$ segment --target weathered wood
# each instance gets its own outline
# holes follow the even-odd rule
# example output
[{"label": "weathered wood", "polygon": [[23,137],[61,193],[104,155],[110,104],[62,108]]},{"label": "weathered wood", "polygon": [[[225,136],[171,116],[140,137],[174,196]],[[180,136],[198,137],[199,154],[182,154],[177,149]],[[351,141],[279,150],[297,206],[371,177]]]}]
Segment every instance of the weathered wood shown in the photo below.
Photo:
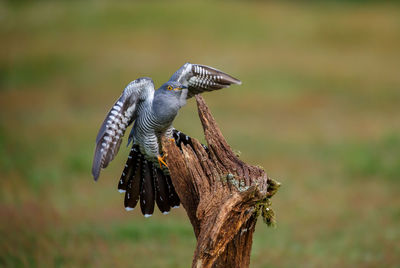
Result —
[{"label": "weathered wood", "polygon": [[163,147],[167,155],[166,159],[171,175],[172,181],[193,227],[197,242],[193,260],[192,267],[249,267],[252,239],[258,216],[262,215],[266,224],[273,222],[274,212],[269,208],[270,204],[269,198],[274,194],[279,186],[277,182],[271,180],[261,168],[249,165],[240,160],[231,150],[209,110],[201,96],[197,94],[196,99],[199,113],[208,147],[207,151],[196,139],[192,139],[193,148],[189,145],[182,145],[181,151],[172,140],[163,140]]}]

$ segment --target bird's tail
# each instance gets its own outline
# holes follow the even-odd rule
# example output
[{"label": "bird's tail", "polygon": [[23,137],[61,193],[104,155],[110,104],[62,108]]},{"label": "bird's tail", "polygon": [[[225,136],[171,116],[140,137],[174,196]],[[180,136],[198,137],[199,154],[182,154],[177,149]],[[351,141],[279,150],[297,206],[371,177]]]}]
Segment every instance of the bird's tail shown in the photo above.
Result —
[{"label": "bird's tail", "polygon": [[[146,160],[144,156],[140,151],[138,145],[133,144],[120,179],[118,185],[118,191],[125,194],[124,204],[127,211],[133,210],[136,206],[139,200],[142,214],[146,217],[148,217],[152,215],[154,211],[154,204],[156,203],[160,211],[164,214],[168,214],[171,208],[179,207],[180,203],[180,200],[173,186],[168,170],[163,170],[154,162]],[[173,135],[177,146],[181,149],[181,144],[189,145],[192,146],[192,142],[190,137],[177,130],[174,130]]]},{"label": "bird's tail", "polygon": [[[173,137],[175,140],[176,145],[180,148],[181,148],[181,144],[188,145],[190,145],[194,150],[192,142],[191,137],[175,129],[173,131]],[[203,148],[208,152],[208,148],[206,145],[202,144]]]}]

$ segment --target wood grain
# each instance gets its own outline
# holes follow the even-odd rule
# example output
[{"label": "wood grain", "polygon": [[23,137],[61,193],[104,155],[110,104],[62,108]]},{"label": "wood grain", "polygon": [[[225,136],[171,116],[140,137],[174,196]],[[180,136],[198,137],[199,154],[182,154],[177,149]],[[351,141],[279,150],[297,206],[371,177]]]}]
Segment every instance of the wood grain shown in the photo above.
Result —
[{"label": "wood grain", "polygon": [[196,95],[199,116],[203,126],[205,138],[208,144],[208,151],[197,140],[192,138],[192,145],[182,145],[180,150],[172,140],[163,139],[163,147],[167,155],[166,159],[171,175],[172,181],[193,227],[197,242],[191,267],[248,267],[250,262],[250,255],[252,243],[252,239],[258,216],[262,215],[266,223],[273,222],[274,214],[270,207],[270,199],[279,187],[279,183],[269,178],[262,168],[249,165],[240,160],[228,145],[204,100],[200,95]]}]

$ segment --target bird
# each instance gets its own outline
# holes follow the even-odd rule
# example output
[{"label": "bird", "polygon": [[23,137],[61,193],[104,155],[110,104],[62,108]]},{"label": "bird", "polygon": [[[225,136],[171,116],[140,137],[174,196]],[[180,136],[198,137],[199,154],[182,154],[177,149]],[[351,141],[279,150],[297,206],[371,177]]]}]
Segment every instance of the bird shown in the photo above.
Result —
[{"label": "bird", "polygon": [[92,169],[92,176],[96,182],[99,178],[101,169],[105,169],[118,153],[123,137],[128,126],[133,125],[128,138],[127,147],[131,143],[133,144],[118,184],[118,192],[125,193],[124,206],[127,211],[133,210],[139,201],[142,214],[147,218],[154,213],[155,202],[162,214],[168,214],[171,208],[179,207],[180,200],[173,186],[163,151],[161,141],[163,137],[175,140],[176,145],[180,147],[182,143],[191,145],[191,138],[185,134],[175,129],[172,124],[180,108],[185,105],[187,100],[200,93],[222,89],[234,84],[241,85],[241,81],[228,74],[209,66],[197,64],[186,63],[173,74],[169,80],[156,90],[152,79],[148,77],[141,77],[128,84],[107,114],[97,134]]}]

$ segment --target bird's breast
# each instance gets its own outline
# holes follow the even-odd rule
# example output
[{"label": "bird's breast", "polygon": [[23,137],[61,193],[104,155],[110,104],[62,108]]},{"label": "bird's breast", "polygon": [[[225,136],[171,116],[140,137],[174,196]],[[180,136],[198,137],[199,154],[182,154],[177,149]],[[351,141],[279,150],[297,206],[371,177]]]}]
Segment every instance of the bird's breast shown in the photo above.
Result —
[{"label": "bird's breast", "polygon": [[159,123],[161,127],[167,127],[171,125],[176,116],[178,112],[180,107],[178,102],[176,101],[172,102],[174,101],[161,100],[153,103],[153,107],[152,111],[155,118]]}]

